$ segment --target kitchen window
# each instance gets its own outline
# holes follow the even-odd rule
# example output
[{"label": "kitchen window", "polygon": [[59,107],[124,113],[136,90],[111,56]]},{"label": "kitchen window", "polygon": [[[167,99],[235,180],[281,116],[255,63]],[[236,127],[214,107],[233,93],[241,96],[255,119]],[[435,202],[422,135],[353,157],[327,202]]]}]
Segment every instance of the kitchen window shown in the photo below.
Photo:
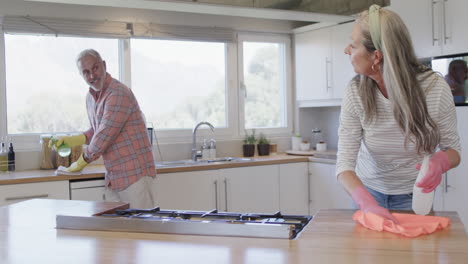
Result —
[{"label": "kitchen window", "polygon": [[250,35],[240,35],[238,44],[239,48],[239,71],[241,106],[241,114],[240,118],[243,125],[243,129],[257,129],[265,132],[269,134],[290,132],[292,122],[291,117],[291,111],[288,111],[291,107],[290,62],[290,41],[288,37],[274,36]]},{"label": "kitchen window", "polygon": [[20,33],[8,31],[0,36],[0,50],[5,50],[5,71],[0,73],[0,79],[5,78],[5,86],[0,82],[0,124],[0,135],[12,136],[18,149],[35,149],[39,147],[37,135],[45,133],[66,133],[83,131],[89,127],[85,105],[87,86],[76,68],[76,57],[80,51],[90,47],[98,50],[106,61],[107,70],[115,78],[120,80],[132,89],[139,102],[147,121],[153,125],[160,143],[190,142],[192,129],[198,122],[207,121],[215,126],[215,133],[202,126],[197,135],[212,137],[221,140],[242,139],[245,129],[254,129],[272,136],[289,136],[292,130],[292,111],[290,69],[290,39],[288,35],[238,34],[237,40],[216,40],[160,39],[145,37],[105,37],[95,36],[55,35],[35,33]]},{"label": "kitchen window", "polygon": [[201,121],[207,121],[217,128],[228,128],[228,119],[226,59],[226,44],[217,42],[179,41],[175,40],[131,39],[131,72],[132,88],[146,117],[147,121],[153,123],[156,130],[168,130],[193,129],[194,125]]},{"label": "kitchen window", "polygon": [[83,50],[87,48],[93,48],[100,51],[103,59],[107,61],[107,71],[118,79],[118,39],[113,39],[25,35],[5,34],[5,60],[6,72],[7,124],[8,134],[31,134],[84,131],[90,126],[87,118],[85,97],[89,87],[80,75],[76,65],[76,56]]}]

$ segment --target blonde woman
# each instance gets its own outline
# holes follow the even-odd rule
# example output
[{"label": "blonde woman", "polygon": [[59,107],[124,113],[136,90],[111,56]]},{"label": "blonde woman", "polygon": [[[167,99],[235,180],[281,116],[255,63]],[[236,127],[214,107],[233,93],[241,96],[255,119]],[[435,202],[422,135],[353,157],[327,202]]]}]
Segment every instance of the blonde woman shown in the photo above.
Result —
[{"label": "blonde woman", "polygon": [[451,168],[456,167],[460,161],[460,146],[456,123],[456,115],[451,91],[444,79],[418,62],[414,52],[408,30],[399,16],[393,12],[374,5],[358,16],[351,34],[351,42],[344,50],[348,54],[357,76],[350,82],[341,108],[338,146],[337,173],[338,180],[351,196],[358,207],[365,212],[372,212],[390,220],[397,221],[388,210],[411,210],[413,186],[417,177],[422,159],[426,155],[431,155],[429,173],[417,184],[425,192],[430,192],[436,188],[441,181],[442,174]]}]

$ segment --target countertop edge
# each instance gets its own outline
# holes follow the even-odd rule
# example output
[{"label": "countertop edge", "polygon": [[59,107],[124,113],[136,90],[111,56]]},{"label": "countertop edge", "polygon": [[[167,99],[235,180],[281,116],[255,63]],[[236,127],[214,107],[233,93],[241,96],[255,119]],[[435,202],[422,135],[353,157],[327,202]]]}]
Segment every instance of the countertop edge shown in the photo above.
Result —
[{"label": "countertop edge", "polygon": [[[105,178],[105,169],[103,165],[90,165],[84,169],[82,174],[78,176],[59,175],[59,176],[54,175],[55,170],[30,170],[0,174],[0,185],[46,182],[55,181],[62,181]],[[205,165],[185,166],[165,168],[156,168],[158,174],[178,172],[183,172],[207,170],[211,170],[233,168],[268,165],[294,163],[303,162],[309,162],[309,157],[305,156],[297,156],[282,154],[261,157],[263,156],[255,156],[253,161],[231,163],[227,162],[223,163]]]}]

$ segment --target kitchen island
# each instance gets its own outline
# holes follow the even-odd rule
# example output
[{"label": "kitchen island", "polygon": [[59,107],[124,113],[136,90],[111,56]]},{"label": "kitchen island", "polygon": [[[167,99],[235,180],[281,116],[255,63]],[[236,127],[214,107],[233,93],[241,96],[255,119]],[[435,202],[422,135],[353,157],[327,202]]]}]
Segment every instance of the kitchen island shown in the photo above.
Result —
[{"label": "kitchen island", "polygon": [[446,212],[435,214],[451,218],[451,224],[448,228],[430,235],[411,239],[392,234],[371,231],[352,221],[353,210],[321,210],[295,240],[233,237],[199,236],[167,234],[93,231],[55,229],[55,219],[57,214],[86,216],[124,205],[120,203],[40,199],[34,199],[0,208],[0,263],[148,263],[313,263],[465,263],[468,258],[468,237],[456,213]]}]

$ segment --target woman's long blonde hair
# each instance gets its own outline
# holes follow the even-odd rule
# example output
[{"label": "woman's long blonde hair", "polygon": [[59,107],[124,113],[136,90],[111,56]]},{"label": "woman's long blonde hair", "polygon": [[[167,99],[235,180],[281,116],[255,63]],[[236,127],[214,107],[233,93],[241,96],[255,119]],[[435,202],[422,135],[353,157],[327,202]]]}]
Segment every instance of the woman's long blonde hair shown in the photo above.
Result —
[{"label": "woman's long blonde hair", "polygon": [[[384,9],[380,9],[381,38],[383,59],[380,65],[382,71],[384,84],[388,93],[388,99],[392,102],[394,116],[400,128],[405,136],[405,145],[410,141],[415,143],[417,152],[421,154],[424,152],[433,153],[439,142],[439,133],[437,125],[429,115],[427,106],[425,93],[416,77],[424,72],[430,72],[432,70],[419,63],[415,55],[409,33],[405,25],[399,16],[394,12]],[[378,89],[376,82],[367,76],[361,75],[354,80],[358,82],[359,91],[366,114],[366,121],[373,121],[377,112],[376,98]],[[363,44],[369,52],[376,51],[369,30],[369,24],[368,11],[364,11],[358,17],[356,21],[360,26],[363,36]],[[436,73],[431,74],[424,75],[426,79]]]}]

